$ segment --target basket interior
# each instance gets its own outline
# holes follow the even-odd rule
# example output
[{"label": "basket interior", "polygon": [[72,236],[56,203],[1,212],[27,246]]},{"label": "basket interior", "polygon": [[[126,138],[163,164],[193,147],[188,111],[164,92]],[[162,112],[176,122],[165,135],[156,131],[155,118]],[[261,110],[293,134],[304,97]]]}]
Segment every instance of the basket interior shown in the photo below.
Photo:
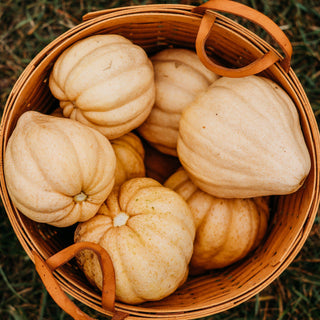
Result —
[{"label": "basket interior", "polygon": [[[236,264],[218,271],[212,271],[198,277],[190,277],[186,283],[173,294],[163,300],[135,306],[117,303],[118,308],[140,318],[157,317],[172,319],[173,315],[184,319],[193,318],[220,312],[241,303],[261,290],[277,277],[292,260],[303,244],[314,220],[317,204],[315,192],[318,188],[318,172],[315,142],[318,138],[312,126],[312,111],[307,99],[292,71],[288,74],[284,74],[279,66],[275,65],[262,74],[278,82],[287,91],[294,101],[300,114],[301,124],[312,161],[311,171],[303,187],[292,195],[272,197],[272,214],[267,236],[261,245],[249,256]],[[50,93],[47,82],[53,63],[64,49],[79,39],[98,33],[113,33],[123,35],[144,48],[149,56],[167,47],[177,47],[195,50],[195,41],[201,18],[187,11],[183,13],[174,10],[166,12],[155,12],[129,14],[105,18],[101,16],[85,22],[57,39],[37,55],[18,80],[9,98],[3,118],[2,153],[20,115],[27,110],[37,110],[48,114],[58,107],[58,103]],[[271,48],[265,42],[230,20],[219,15],[216,24],[207,42],[208,55],[213,57],[225,66],[238,67],[249,63]],[[37,250],[44,259],[73,243],[73,231],[75,226],[67,228],[57,228],[33,222],[18,212],[11,203],[4,187],[3,199],[9,218],[17,236],[28,254],[33,250]],[[100,293],[91,287],[73,260],[56,271],[56,276],[63,288],[73,296],[96,310],[107,313],[101,307]],[[2,172],[1,183],[6,186]]]}]

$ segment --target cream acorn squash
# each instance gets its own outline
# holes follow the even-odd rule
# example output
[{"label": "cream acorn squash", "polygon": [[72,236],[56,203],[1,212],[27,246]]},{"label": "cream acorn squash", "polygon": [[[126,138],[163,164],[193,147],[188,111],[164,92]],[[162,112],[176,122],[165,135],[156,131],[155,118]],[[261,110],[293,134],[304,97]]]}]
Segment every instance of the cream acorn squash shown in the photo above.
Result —
[{"label": "cream acorn squash", "polygon": [[4,157],[4,171],[6,183],[10,197],[14,205],[25,215],[35,221],[59,227],[67,227],[77,222],[87,220],[96,214],[98,210],[113,188],[116,160],[114,152],[109,141],[97,131],[71,119],[46,115],[35,111],[27,111],[21,115],[13,132],[8,141]]},{"label": "cream acorn squash", "polygon": [[137,177],[145,177],[146,171],[144,161],[145,151],[142,143],[138,136],[131,132],[123,136],[116,139],[110,141],[116,156],[115,185],[120,185],[127,180]]},{"label": "cream acorn squash", "polygon": [[155,90],[153,68],[152,64],[145,52],[140,46],[135,45],[129,40],[119,35],[107,34],[105,35],[96,35],[77,41],[60,55],[55,63],[49,79],[49,86],[53,95],[59,100],[64,116],[81,122],[98,130],[109,139],[116,139],[142,124],[149,114],[155,99]]},{"label": "cream acorn squash", "polygon": [[185,170],[180,169],[165,182],[165,186],[172,189],[183,197],[187,202],[195,219],[196,229],[196,235],[194,245],[194,250],[190,265],[190,271],[194,274],[198,274],[208,270],[226,267],[236,262],[245,257],[260,244],[267,231],[269,215],[269,206],[268,208],[269,197],[263,197],[247,199],[230,199],[218,198],[208,194],[196,187],[189,178]]},{"label": "cream acorn squash", "polygon": [[149,116],[145,122],[138,129],[140,134],[156,148],[162,152],[170,155],[177,156],[176,148],[180,116],[185,107],[189,105],[195,98],[199,94],[206,90],[210,84],[219,77],[204,66],[194,51],[183,49],[174,48],[163,50],[150,58],[154,67],[156,91],[156,98],[155,103]]},{"label": "cream acorn squash", "polygon": [[181,163],[194,183],[201,189],[218,197],[239,198],[292,193],[302,186],[310,170],[311,163],[310,158],[300,125],[298,112],[291,98],[280,86],[268,79],[258,76],[250,76],[242,78],[229,78],[223,77],[214,82],[205,93],[199,97],[187,107],[181,116],[177,150]]},{"label": "cream acorn squash", "polygon": [[[75,232],[75,242],[86,241],[97,243],[109,253],[114,266],[116,278],[116,299],[126,303],[135,304],[146,301],[159,300],[174,292],[186,280],[188,273],[188,267],[192,253],[195,230],[193,218],[188,205],[180,195],[150,178],[135,178],[125,182],[120,188],[115,188],[99,211],[98,215],[87,221],[79,224]],[[84,251],[77,258],[79,264],[89,280],[91,282],[101,289],[102,285],[102,275],[97,258],[90,253]]]}]

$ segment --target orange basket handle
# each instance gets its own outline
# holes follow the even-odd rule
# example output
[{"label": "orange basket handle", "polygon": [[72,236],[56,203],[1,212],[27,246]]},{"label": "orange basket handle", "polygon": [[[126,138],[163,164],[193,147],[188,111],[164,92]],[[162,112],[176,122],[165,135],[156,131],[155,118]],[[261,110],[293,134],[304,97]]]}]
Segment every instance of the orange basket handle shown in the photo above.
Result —
[{"label": "orange basket handle", "polygon": [[243,4],[229,0],[211,0],[193,9],[192,12],[204,14],[200,25],[196,41],[196,50],[200,59],[205,66],[214,72],[222,76],[233,77],[242,77],[259,73],[268,68],[281,58],[273,51],[270,51],[266,53],[260,58],[246,66],[236,69],[227,68],[217,64],[207,56],[205,49],[205,43],[214,24],[216,16],[211,10],[219,11],[234,14],[247,19],[263,28],[278,44],[283,51],[285,55],[284,59],[280,63],[285,72],[289,72],[292,53],[292,47],[290,42],[282,30],[269,18],[258,11]]},{"label": "orange basket handle", "polygon": [[68,314],[76,320],[95,320],[83,312],[71,301],[61,288],[57,280],[53,275],[53,271],[73,258],[79,252],[86,249],[91,250],[97,254],[102,270],[103,276],[102,299],[102,307],[107,310],[113,313],[113,320],[122,320],[129,316],[128,314],[122,312],[116,311],[114,307],[115,303],[115,275],[112,262],[106,250],[97,244],[89,242],[79,242],[68,247],[62,250],[50,257],[45,261],[44,261],[37,252],[33,251],[34,262],[37,271],[41,279],[47,290],[55,302]]}]

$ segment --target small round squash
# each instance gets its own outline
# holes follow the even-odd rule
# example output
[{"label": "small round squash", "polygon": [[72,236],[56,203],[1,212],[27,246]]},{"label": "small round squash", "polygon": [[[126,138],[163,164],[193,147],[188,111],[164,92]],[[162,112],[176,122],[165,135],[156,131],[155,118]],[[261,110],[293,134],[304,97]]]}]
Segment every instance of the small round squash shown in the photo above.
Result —
[{"label": "small round squash", "polygon": [[250,76],[242,78],[229,78],[223,77],[214,82],[205,93],[200,96],[189,106],[184,110],[180,122],[177,152],[182,165],[192,180],[200,189],[218,197],[231,198],[242,198],[293,193],[302,186],[310,170],[311,164],[310,156],[303,136],[296,107],[288,94],[278,85],[269,79],[258,76]]},{"label": "small round squash", "polygon": [[9,195],[14,205],[25,215],[35,221],[59,227],[67,227],[79,221],[86,221],[96,214],[99,208],[113,188],[116,162],[114,152],[109,141],[97,131],[71,119],[46,115],[35,111],[27,111],[21,115],[13,132],[8,141],[4,159],[4,172]]},{"label": "small round squash", "polygon": [[258,246],[265,235],[268,226],[269,212],[268,204],[269,198],[263,197],[248,199],[229,199],[217,198],[202,191],[194,185],[188,176],[185,170],[180,169],[166,181],[164,185],[172,189],[181,195],[187,202],[195,219],[196,229],[196,235],[194,245],[194,250],[190,265],[190,272],[194,274],[198,274],[207,270],[221,268],[228,266],[243,258]]},{"label": "small round squash", "polygon": [[[97,243],[103,247],[109,253],[114,266],[116,278],[116,299],[129,304],[137,304],[145,301],[160,300],[175,291],[186,280],[188,273],[188,267],[192,253],[195,230],[193,218],[188,205],[182,197],[170,189],[164,187],[156,181],[150,178],[135,178],[127,181],[118,188],[114,189],[97,215],[88,221],[79,224],[75,232],[75,242],[86,241]],[[97,257],[86,251],[77,255],[77,261],[91,283],[102,289],[102,275]]]},{"label": "small round squash", "polygon": [[127,133],[142,124],[149,114],[155,99],[155,91],[153,67],[151,62],[143,49],[120,35],[107,34],[105,35],[96,35],[77,41],[60,55],[55,63],[49,79],[49,86],[53,95],[59,100],[64,116],[81,122],[98,130],[109,139],[115,139]]},{"label": "small round squash", "polygon": [[190,50],[173,48],[162,50],[151,58],[154,67],[156,91],[156,101],[148,118],[138,129],[139,133],[156,148],[162,152],[170,155],[177,156],[176,150],[179,124],[179,120],[183,109],[194,100],[196,96],[205,91],[212,82],[216,80],[218,76],[203,65],[195,52]]},{"label": "small round squash", "polygon": [[138,136],[131,132],[116,139],[110,141],[113,148],[116,156],[116,160],[115,185],[120,185],[126,181],[136,177],[145,177],[146,173],[144,161],[145,151],[142,143]]}]

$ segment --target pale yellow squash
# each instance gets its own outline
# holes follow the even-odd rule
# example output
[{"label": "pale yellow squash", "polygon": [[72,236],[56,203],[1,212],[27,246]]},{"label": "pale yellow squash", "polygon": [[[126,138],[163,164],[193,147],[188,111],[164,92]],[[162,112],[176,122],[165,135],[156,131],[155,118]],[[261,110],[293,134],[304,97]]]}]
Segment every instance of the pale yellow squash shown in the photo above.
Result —
[{"label": "pale yellow squash", "polygon": [[[119,188],[114,189],[97,215],[88,221],[79,224],[75,232],[75,242],[86,241],[97,243],[107,250],[112,260],[114,266],[116,279],[116,299],[125,303],[136,304],[146,301],[160,300],[172,293],[185,282],[188,274],[188,267],[192,253],[195,230],[194,221],[189,207],[183,198],[171,189],[163,187],[160,183],[150,178],[135,178],[127,181]],[[90,281],[101,289],[102,285],[102,276],[97,257],[85,251],[76,258],[80,266]]]},{"label": "pale yellow squash", "polygon": [[179,121],[182,112],[195,98],[200,93],[206,90],[210,84],[216,80],[218,76],[203,65],[195,52],[187,49],[174,48],[162,50],[151,58],[154,67],[156,91],[156,97],[155,104],[148,118],[138,130],[140,134],[156,148],[160,151],[164,153],[176,156],[177,154],[176,149],[178,133]]},{"label": "pale yellow squash", "polygon": [[268,227],[269,211],[268,203],[270,197],[263,197],[247,199],[228,199],[215,197],[204,192],[195,186],[189,178],[185,170],[180,169],[166,181],[164,185],[172,189],[181,195],[187,202],[195,219],[196,229],[196,235],[194,245],[194,250],[190,265],[190,271],[194,274],[202,273],[207,270],[226,267],[244,258],[260,244],[266,233]]},{"label": "pale yellow squash", "polygon": [[97,131],[71,119],[46,115],[35,111],[27,111],[21,115],[13,132],[8,141],[4,157],[4,172],[9,195],[14,205],[25,215],[35,221],[61,227],[67,227],[77,222],[87,220],[94,216],[113,188],[116,162],[114,152],[110,143],[104,136]]},{"label": "pale yellow squash", "polygon": [[151,62],[143,49],[120,35],[107,34],[105,35],[96,35],[77,41],[60,55],[55,63],[49,79],[49,86],[53,95],[59,100],[64,116],[77,120],[98,130],[109,139],[115,139],[129,132],[140,125],[149,115],[155,99],[155,91],[153,67]]},{"label": "pale yellow squash", "polygon": [[115,185],[120,185],[127,180],[137,177],[144,177],[146,174],[144,159],[145,154],[144,147],[141,141],[138,136],[131,132],[116,139],[110,141],[115,153],[117,161],[116,162]]},{"label": "pale yellow squash", "polygon": [[180,121],[178,144],[178,153],[180,161],[194,183],[203,190],[218,197],[239,198],[292,193],[302,186],[310,170],[311,163],[310,158],[300,125],[298,112],[291,98],[280,86],[268,79],[256,75],[242,78],[220,78],[211,85],[208,90],[192,103],[184,112]]}]

